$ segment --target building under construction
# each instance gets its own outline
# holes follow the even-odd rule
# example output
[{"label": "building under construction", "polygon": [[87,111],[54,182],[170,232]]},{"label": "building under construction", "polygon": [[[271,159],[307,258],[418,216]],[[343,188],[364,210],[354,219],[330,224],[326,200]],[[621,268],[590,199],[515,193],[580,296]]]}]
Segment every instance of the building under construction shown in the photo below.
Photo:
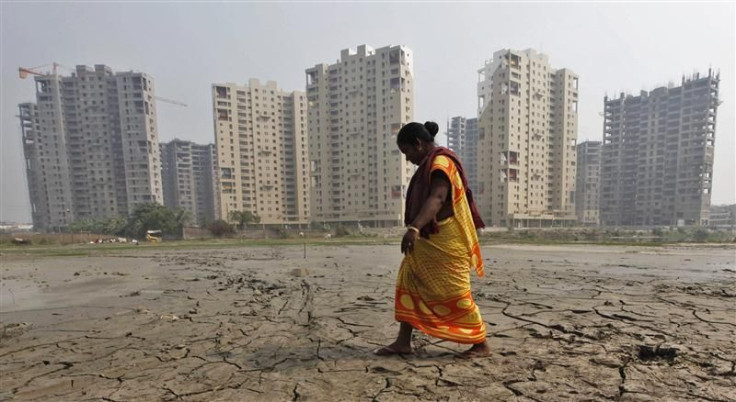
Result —
[{"label": "building under construction", "polygon": [[30,73],[35,75],[36,103],[19,104],[26,167],[34,227],[38,230],[60,230],[76,220],[127,215],[140,203],[151,202],[164,203],[160,173],[159,146],[153,80],[149,75],[137,72],[113,72],[108,66],[96,65],[93,69],[86,66],[78,66],[70,76],[62,76],[56,73],[41,74],[28,69],[21,69],[21,79]]},{"label": "building under construction", "polygon": [[680,86],[661,87],[649,92],[642,91],[640,96],[622,95],[614,99],[604,98],[604,142],[602,152],[600,207],[600,217],[602,225],[708,225],[711,194],[716,121],[720,75],[709,70],[707,76],[694,75],[688,78],[683,77]]}]

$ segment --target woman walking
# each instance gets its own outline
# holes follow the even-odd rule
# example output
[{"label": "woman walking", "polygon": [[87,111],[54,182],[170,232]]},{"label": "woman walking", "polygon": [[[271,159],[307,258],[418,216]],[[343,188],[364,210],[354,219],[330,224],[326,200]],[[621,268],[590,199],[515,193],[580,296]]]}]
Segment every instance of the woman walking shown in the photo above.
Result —
[{"label": "woman walking", "polygon": [[486,338],[485,324],[471,295],[470,282],[470,268],[483,277],[483,263],[475,229],[485,227],[475,207],[463,168],[453,151],[433,143],[439,128],[435,122],[419,123],[414,122],[403,126],[397,137],[397,145],[408,161],[418,166],[408,188],[405,217],[407,229],[400,247],[404,256],[397,279],[395,301],[395,319],[400,322],[400,330],[395,342],[376,351],[377,355],[412,354],[411,335],[413,328],[435,337],[473,346],[459,356],[467,358],[487,356],[491,353]]}]

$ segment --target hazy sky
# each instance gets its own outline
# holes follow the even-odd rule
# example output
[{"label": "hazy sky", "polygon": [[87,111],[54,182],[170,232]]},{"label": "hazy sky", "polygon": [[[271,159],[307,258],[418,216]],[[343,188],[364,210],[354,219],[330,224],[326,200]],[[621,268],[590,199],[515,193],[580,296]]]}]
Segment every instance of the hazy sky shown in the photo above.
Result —
[{"label": "hazy sky", "polygon": [[56,61],[65,66],[107,64],[116,71],[136,69],[154,76],[157,95],[187,103],[188,108],[158,103],[160,140],[179,138],[202,143],[214,142],[210,87],[215,82],[247,83],[248,79],[276,80],[283,90],[305,90],[304,69],[322,62],[335,63],[341,50],[365,43],[375,48],[399,44],[408,46],[414,53],[415,120],[436,120],[444,130],[447,117],[458,115],[475,117],[477,71],[495,50],[534,48],[547,54],[553,68],[568,67],[580,75],[579,140],[601,140],[603,95],[625,91],[633,94],[672,82],[679,84],[682,75],[698,71],[705,74],[710,66],[721,71],[721,104],[717,123],[713,204],[736,203],[736,150],[734,129],[735,3],[543,3],[423,3],[304,3],[300,4],[232,3],[0,3],[1,22],[0,55],[0,115],[1,123],[0,220],[31,222],[16,104],[35,100],[33,79],[18,80],[17,68],[38,66]]}]

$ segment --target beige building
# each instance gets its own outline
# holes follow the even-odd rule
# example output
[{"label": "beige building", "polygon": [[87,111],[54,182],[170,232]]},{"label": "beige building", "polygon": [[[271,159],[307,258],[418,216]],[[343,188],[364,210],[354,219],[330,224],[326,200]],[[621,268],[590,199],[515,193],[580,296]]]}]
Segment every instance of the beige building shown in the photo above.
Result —
[{"label": "beige building", "polygon": [[544,226],[565,224],[575,219],[575,195],[578,77],[568,69],[552,69],[547,56],[530,49],[522,51],[504,49],[496,52],[479,72],[478,93],[479,133],[478,162],[479,180],[477,196],[482,214],[487,224],[495,226]]},{"label": "beige building", "polygon": [[586,141],[577,145],[577,166],[576,189],[576,199],[575,204],[578,223],[584,225],[599,225],[599,196],[602,142],[598,141]]},{"label": "beige building", "polygon": [[307,92],[309,103],[309,150],[311,185],[311,220],[317,223],[339,222],[368,224],[375,226],[402,225],[405,194],[413,169],[401,154],[396,145],[396,135],[401,127],[413,119],[413,73],[412,52],[404,46],[391,46],[375,49],[361,44],[356,50],[348,49],[342,50],[340,60],[333,64],[319,64],[306,70]]},{"label": "beige building", "polygon": [[161,154],[164,200],[164,205],[171,208],[183,208],[191,214],[192,224],[197,224],[201,226],[216,219],[220,205],[218,199],[219,193],[215,185],[216,169],[215,145],[211,144],[203,145],[176,139],[166,143],[161,143]]},{"label": "beige building", "polygon": [[76,220],[113,217],[130,214],[137,204],[148,202],[163,203],[162,182],[160,176],[160,167],[156,109],[153,80],[148,74],[133,72],[114,72],[107,66],[95,65],[93,69],[86,66],[77,66],[75,72],[68,76],[52,74],[35,77],[37,103],[20,104],[20,115],[33,220],[36,229],[59,230]]},{"label": "beige building", "polygon": [[249,211],[259,216],[262,224],[306,224],[309,220],[308,144],[307,135],[307,102],[304,92],[285,92],[279,89],[276,82],[270,81],[264,85],[252,78],[246,86],[232,84],[214,84],[212,90],[216,149],[220,198],[220,216],[227,220],[233,211]]}]

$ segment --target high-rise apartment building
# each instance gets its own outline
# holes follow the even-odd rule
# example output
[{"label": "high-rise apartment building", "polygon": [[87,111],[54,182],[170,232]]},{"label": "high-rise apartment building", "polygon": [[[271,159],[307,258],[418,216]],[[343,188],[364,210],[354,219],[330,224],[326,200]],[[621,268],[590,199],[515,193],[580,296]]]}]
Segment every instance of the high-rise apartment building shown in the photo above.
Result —
[{"label": "high-rise apartment building", "polygon": [[39,229],[60,229],[76,220],[94,218],[103,218],[129,214],[137,204],[148,202],[163,202],[159,154],[157,122],[153,80],[148,74],[133,72],[115,72],[103,65],[95,65],[94,69],[79,65],[71,76],[62,76],[55,73],[35,77],[37,103],[20,104],[20,114],[29,189],[34,226]]},{"label": "high-rise apartment building", "polygon": [[597,225],[599,222],[599,194],[601,159],[601,147],[602,143],[599,141],[586,141],[577,145],[577,166],[576,189],[576,198],[575,203],[577,220],[579,224],[588,225]]},{"label": "high-rise apartment building", "polygon": [[164,204],[171,208],[182,208],[190,213],[196,224],[203,225],[216,219],[218,215],[219,203],[217,199],[219,195],[215,184],[216,170],[215,148],[214,144],[201,145],[181,140],[175,140],[161,144],[161,152]]},{"label": "high-rise apartment building", "polygon": [[712,181],[714,146],[720,75],[710,72],[702,78],[698,73],[689,78],[683,77],[680,86],[661,87],[648,92],[642,91],[639,96],[623,95],[615,99],[604,98],[604,137],[602,155],[600,215],[603,225],[708,225]]},{"label": "high-rise apartment building", "polygon": [[[24,103],[19,105],[28,188],[31,202],[33,223],[36,230],[58,230],[74,221],[69,162],[66,143],[66,136],[57,134],[63,131],[60,106],[57,102],[39,101],[44,119],[40,118],[39,105],[32,103]],[[50,88],[47,83],[44,92],[53,92],[59,98],[58,80],[52,80],[56,85]]]},{"label": "high-rise apartment building", "polygon": [[546,56],[531,49],[520,51],[504,49],[496,52],[479,72],[478,94],[479,128],[478,181],[477,197],[485,223],[496,226],[538,226],[563,224],[575,219],[575,191],[578,90],[578,76],[568,69],[552,69]]},{"label": "high-rise apartment building", "polygon": [[446,136],[447,136],[447,146],[460,157],[466,147],[466,118],[461,116],[456,116],[448,120]]},{"label": "high-rise apartment building", "polygon": [[461,116],[457,116],[451,118],[448,122],[447,133],[448,147],[456,153],[460,159],[466,174],[469,185],[472,191],[477,191],[477,167],[478,145],[478,129],[477,118],[466,118]]},{"label": "high-rise apartment building", "polygon": [[319,64],[306,70],[307,94],[309,101],[309,151],[311,182],[311,217],[313,222],[326,223],[332,222],[359,223],[381,226],[397,225],[403,223],[404,197],[413,169],[401,154],[396,145],[396,135],[402,126],[413,120],[413,73],[412,52],[404,46],[391,46],[375,49],[361,44],[356,50],[346,49],[341,51],[341,58],[334,64]]},{"label": "high-rise apartment building", "polygon": [[262,224],[306,224],[309,220],[309,203],[307,117],[307,101],[304,92],[285,92],[279,89],[276,82],[270,81],[264,85],[252,78],[246,86],[232,84],[214,84],[212,90],[216,149],[220,198],[220,215],[227,220],[233,211],[248,211],[259,216]]},{"label": "high-rise apartment building", "polygon": [[466,148],[463,153],[463,165],[466,172],[468,183],[472,191],[477,191],[478,187],[478,165],[479,133],[478,118],[471,118],[466,120]]}]

